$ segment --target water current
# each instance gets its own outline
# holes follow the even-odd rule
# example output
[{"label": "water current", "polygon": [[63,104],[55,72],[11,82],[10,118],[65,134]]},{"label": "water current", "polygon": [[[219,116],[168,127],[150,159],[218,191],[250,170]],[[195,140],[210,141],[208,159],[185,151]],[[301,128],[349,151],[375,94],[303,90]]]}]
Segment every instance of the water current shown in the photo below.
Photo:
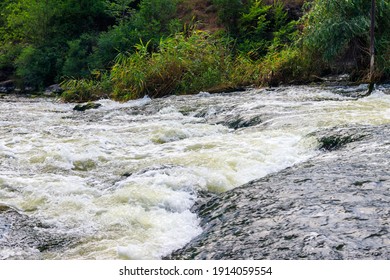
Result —
[{"label": "water current", "polygon": [[[36,223],[49,236],[56,236],[57,247],[52,244],[47,248],[34,246],[35,242],[12,241],[12,219],[0,216],[0,259],[159,259],[184,245],[202,232],[197,215],[190,211],[200,193],[207,192],[218,194],[311,158],[319,153],[317,140],[310,133],[324,129],[348,125],[378,125],[390,123],[390,96],[388,87],[379,87],[370,97],[356,98],[363,87],[304,87],[279,88],[275,90],[255,89],[240,93],[218,94],[201,93],[193,96],[177,96],[152,100],[148,98],[122,103],[106,100],[99,101],[101,107],[83,112],[73,110],[74,104],[65,104],[55,99],[5,96],[0,100],[0,209],[7,207],[31,220],[29,235],[34,233]],[[11,246],[4,245],[7,237]]]}]

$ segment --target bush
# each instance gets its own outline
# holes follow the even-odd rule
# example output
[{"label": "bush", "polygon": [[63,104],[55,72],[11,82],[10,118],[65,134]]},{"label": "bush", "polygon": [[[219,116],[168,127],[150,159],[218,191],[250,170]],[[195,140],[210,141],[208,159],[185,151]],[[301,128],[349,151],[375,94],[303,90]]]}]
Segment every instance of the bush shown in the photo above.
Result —
[{"label": "bush", "polygon": [[176,15],[177,1],[167,0],[144,0],[140,2],[139,11],[127,16],[116,25],[111,28],[106,32],[102,32],[98,39],[96,49],[90,58],[89,64],[92,68],[99,69],[109,69],[114,64],[114,60],[117,55],[121,53],[134,53],[136,50],[135,45],[141,41],[146,42],[150,41],[149,47],[153,49],[157,48],[160,38],[164,36],[168,36],[175,33],[181,29],[182,25],[179,20],[174,18]]},{"label": "bush", "polygon": [[70,77],[79,78],[83,78],[89,76],[91,73],[89,67],[89,57],[92,52],[93,46],[96,45],[96,39],[94,35],[84,34],[78,39],[74,40],[68,42],[69,49],[66,54],[64,64],[62,70],[62,75]]},{"label": "bush", "polygon": [[92,69],[109,69],[113,65],[115,57],[120,53],[123,53],[128,51],[132,51],[135,44],[139,41],[138,36],[134,27],[132,23],[128,22],[123,22],[118,25],[113,27],[106,32],[102,32],[99,36],[97,40],[97,45],[95,50],[89,58],[89,64]]},{"label": "bush", "polygon": [[8,43],[6,43],[0,46],[0,71],[2,71],[9,72],[7,71],[13,72],[14,64],[15,59],[19,56],[22,50],[22,48],[20,45],[16,44]]},{"label": "bush", "polygon": [[[322,58],[322,63],[326,63],[330,65],[334,72],[351,72],[359,79],[365,79],[369,68],[369,46],[370,38],[369,34],[370,28],[370,8],[371,1],[362,0],[342,1],[331,0],[327,1],[321,1],[317,0],[312,3],[309,11],[304,18],[305,27],[303,37],[305,47],[309,56],[316,56]],[[377,3],[375,39],[377,43],[376,51],[377,57],[377,72],[384,74],[389,73],[389,55],[388,48],[390,40],[389,30],[390,26],[390,5],[389,0],[377,1]]]},{"label": "bush", "polygon": [[170,32],[169,28],[171,20],[175,19],[177,7],[178,0],[143,0],[140,4],[140,9],[138,15],[138,27],[144,27],[145,31],[149,29],[148,27],[151,27],[158,23],[159,34],[166,34]]},{"label": "bush", "polygon": [[83,102],[92,101],[104,98],[109,98],[111,90],[111,84],[107,76],[108,75],[103,75],[100,80],[96,79],[76,79],[68,80],[62,83],[61,82],[61,86],[64,90],[64,91],[61,97],[63,101],[70,102]]},{"label": "bush", "polygon": [[56,70],[57,58],[59,55],[57,54],[55,49],[47,48],[38,49],[32,46],[27,46],[22,50],[20,54],[17,58],[15,62],[16,70],[16,74],[23,82],[24,86],[28,86],[33,87],[37,89],[42,89],[46,85],[53,83],[57,74]]},{"label": "bush", "polygon": [[201,90],[207,90],[225,83],[229,84],[228,78],[229,68],[231,64],[231,58],[225,45],[208,33],[201,31],[195,31],[187,37],[182,32],[175,35],[161,40],[159,46],[159,51],[155,53],[148,53],[148,45],[140,44],[136,53],[127,57],[122,55],[118,59],[112,70],[111,75],[114,91],[114,98],[121,100],[140,98],[146,95],[153,97],[159,97],[174,94],[189,94],[198,92]]},{"label": "bush", "polygon": [[238,22],[245,7],[242,0],[212,0],[213,4],[217,7],[218,11],[218,15],[219,19],[221,22],[230,33],[236,35],[238,34]]}]

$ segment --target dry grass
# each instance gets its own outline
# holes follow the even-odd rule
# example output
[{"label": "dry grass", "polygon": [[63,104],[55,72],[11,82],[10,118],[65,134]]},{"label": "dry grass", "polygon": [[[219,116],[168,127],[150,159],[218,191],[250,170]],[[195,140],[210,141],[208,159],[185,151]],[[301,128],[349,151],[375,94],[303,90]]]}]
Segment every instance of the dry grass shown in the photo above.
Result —
[{"label": "dry grass", "polygon": [[[223,29],[223,27],[218,19],[217,10],[213,5],[211,0],[183,0],[179,2],[178,11],[178,17],[185,22],[190,25],[195,23],[197,28],[202,30],[206,30],[212,32],[212,33]],[[310,0],[281,0],[285,5],[287,9],[293,17],[297,17],[301,16],[301,8],[305,1],[312,1]],[[264,0],[264,3],[269,4],[273,4],[276,0]]]},{"label": "dry grass", "polygon": [[219,22],[216,8],[212,5],[212,0],[183,0],[179,3],[178,12],[178,17],[188,24],[196,24],[198,29],[205,30],[209,30],[207,31],[214,32],[223,29],[222,25]]}]

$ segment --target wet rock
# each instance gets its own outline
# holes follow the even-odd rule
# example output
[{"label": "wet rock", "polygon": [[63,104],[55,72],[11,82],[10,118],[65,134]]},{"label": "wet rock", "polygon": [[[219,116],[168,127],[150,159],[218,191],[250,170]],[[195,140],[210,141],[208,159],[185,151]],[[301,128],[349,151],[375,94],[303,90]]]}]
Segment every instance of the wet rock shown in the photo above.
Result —
[{"label": "wet rock", "polygon": [[223,86],[221,87],[213,88],[208,90],[208,92],[213,94],[218,93],[230,93],[243,92],[247,90],[245,87],[237,87]]},{"label": "wet rock", "polygon": [[228,127],[236,130],[242,128],[250,127],[255,126],[261,123],[262,121],[261,117],[259,116],[235,116],[233,117],[228,119],[220,124],[226,125]]},{"label": "wet rock", "polygon": [[78,111],[83,111],[81,112],[92,109],[96,109],[102,106],[101,104],[92,102],[89,102],[85,104],[79,104],[74,107],[73,110]]},{"label": "wet rock", "polygon": [[15,81],[13,80],[8,80],[6,81],[0,82],[0,93],[9,93],[15,90]]},{"label": "wet rock", "polygon": [[322,78],[324,81],[331,82],[346,82],[350,81],[350,77],[351,78],[349,74],[343,74],[339,75],[329,75]]},{"label": "wet rock", "polygon": [[361,84],[357,86],[336,86],[331,88],[332,91],[338,94],[345,96],[354,97],[352,98],[357,98],[365,95],[369,87],[369,85],[367,84]]},{"label": "wet rock", "polygon": [[44,95],[48,96],[52,96],[61,94],[63,91],[63,89],[59,86],[61,85],[55,84],[53,85],[52,85],[46,88],[44,92]]},{"label": "wet rock", "polygon": [[35,218],[24,214],[16,209],[4,204],[0,204],[0,259],[40,259],[43,252],[61,250],[74,242],[74,238],[62,233],[58,233],[53,226],[46,224]]},{"label": "wet rock", "polygon": [[337,150],[350,143],[361,140],[368,135],[361,130],[361,127],[355,127],[357,128],[349,127],[343,128],[336,128],[323,131],[315,133],[316,136],[320,144],[319,149],[327,151]]},{"label": "wet rock", "polygon": [[[190,243],[167,258],[172,259],[324,259],[390,259],[390,229],[389,225],[390,211],[390,152],[388,138],[390,131],[390,124],[378,127],[366,126],[350,130],[359,132],[366,137],[345,144],[344,148],[324,153],[301,164],[291,167],[210,199],[197,208],[204,231]],[[329,137],[347,132],[348,128],[328,130]],[[320,137],[326,137],[320,132]]]}]

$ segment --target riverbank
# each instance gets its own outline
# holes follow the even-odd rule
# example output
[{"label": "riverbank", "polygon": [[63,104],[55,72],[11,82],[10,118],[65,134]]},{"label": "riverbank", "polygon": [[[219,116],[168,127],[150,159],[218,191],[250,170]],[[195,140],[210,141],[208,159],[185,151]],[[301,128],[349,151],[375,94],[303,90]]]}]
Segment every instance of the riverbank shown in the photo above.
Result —
[{"label": "riverbank", "polygon": [[[370,3],[360,1],[332,2],[295,0],[281,1],[199,0],[195,1],[179,0],[154,0],[126,1],[120,5],[115,1],[97,0],[84,7],[72,0],[52,1],[49,8],[43,3],[23,0],[18,3],[0,3],[3,12],[0,16],[0,89],[12,86],[23,92],[42,91],[49,85],[60,84],[64,91],[62,99],[68,102],[84,102],[108,98],[122,102],[147,96],[153,98],[174,95],[196,94],[200,92],[224,92],[248,86],[259,87],[305,84],[320,81],[324,76],[348,74],[351,82],[358,83],[372,82],[369,78],[370,57],[366,51],[370,43],[369,26]],[[375,68],[371,76],[374,82],[383,82],[390,78],[390,55],[388,47],[390,40],[390,4],[387,0],[377,5],[375,39]],[[43,14],[47,19],[39,25]],[[53,13],[47,14],[46,9],[50,9]],[[21,26],[18,22],[26,22]]]}]

